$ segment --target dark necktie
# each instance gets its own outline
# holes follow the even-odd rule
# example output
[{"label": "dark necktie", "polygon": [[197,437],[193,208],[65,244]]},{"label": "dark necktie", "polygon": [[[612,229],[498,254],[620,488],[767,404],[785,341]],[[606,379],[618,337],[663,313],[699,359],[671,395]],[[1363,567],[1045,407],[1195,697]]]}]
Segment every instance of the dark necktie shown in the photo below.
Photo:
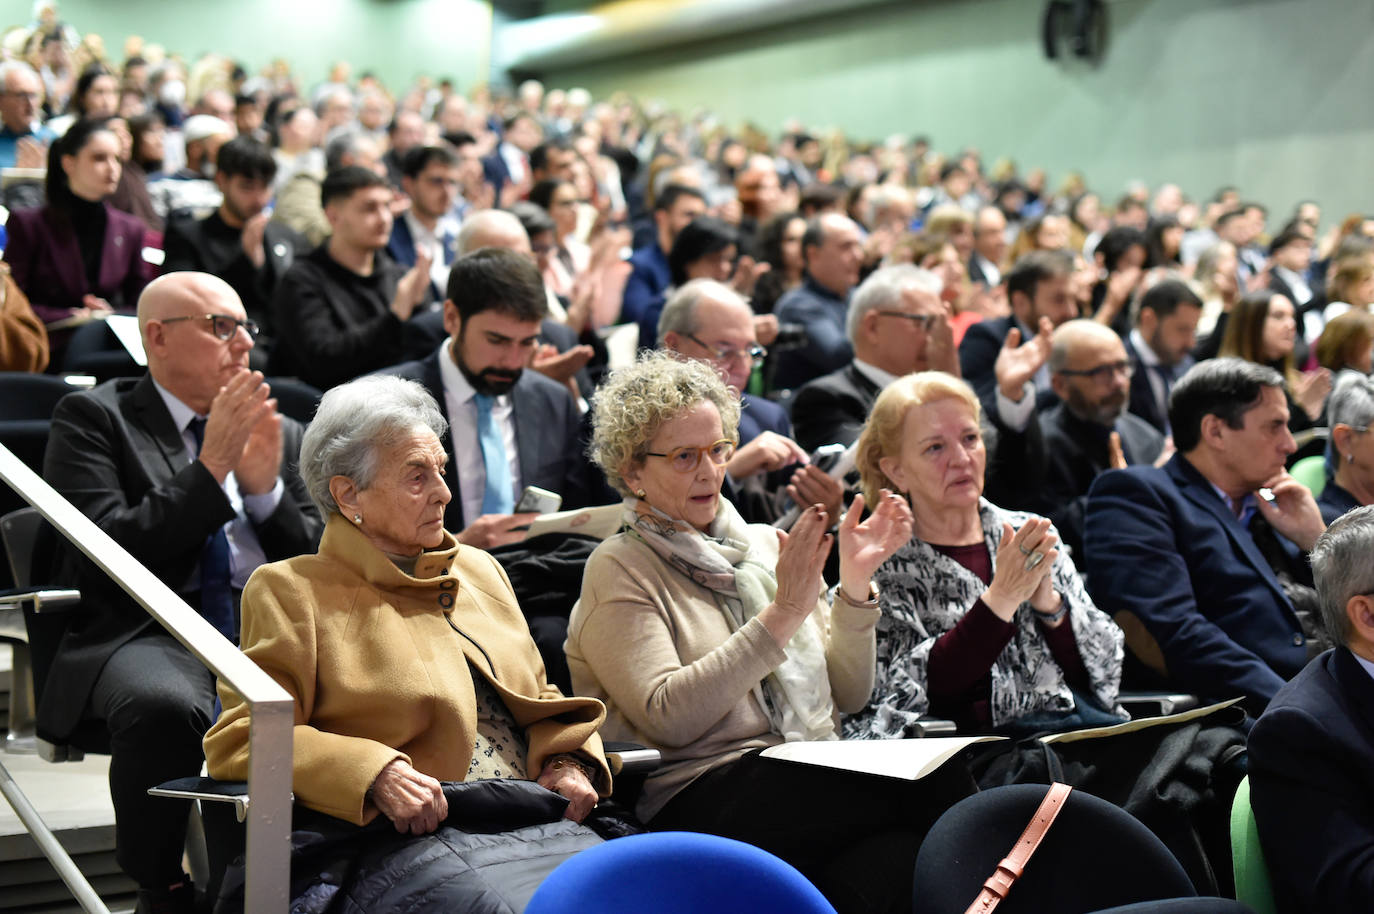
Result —
[{"label": "dark necktie", "polygon": [[1168,408],[1169,398],[1174,380],[1174,372],[1171,367],[1157,363],[1149,366],[1149,370],[1153,371],[1161,381],[1163,394],[1162,400],[1159,405],[1161,414],[1164,418],[1165,430],[1166,435],[1170,433],[1168,418]]},{"label": "dark necktie", "polygon": [[[238,632],[235,624],[231,584],[230,551],[225,530],[223,525],[207,538],[202,548],[199,565],[200,571],[200,614],[222,634],[233,643],[238,644]],[[198,456],[204,441],[205,419],[197,417],[191,420],[189,427],[195,441]]]}]

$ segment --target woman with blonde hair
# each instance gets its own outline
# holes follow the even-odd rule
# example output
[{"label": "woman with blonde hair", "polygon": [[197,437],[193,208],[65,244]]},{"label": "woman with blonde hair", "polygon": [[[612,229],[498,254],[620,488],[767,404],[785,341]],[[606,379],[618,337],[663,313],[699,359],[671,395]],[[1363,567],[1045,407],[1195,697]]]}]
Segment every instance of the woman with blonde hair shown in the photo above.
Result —
[{"label": "woman with blonde hair", "polygon": [[941,372],[921,372],[898,379],[879,395],[859,440],[856,459],[864,491],[899,490],[911,502],[914,535],[875,574],[883,616],[878,635],[876,687],[867,708],[844,721],[848,738],[912,737],[918,719],[927,714],[954,719],[963,730],[1020,733],[1118,722],[1127,716],[1117,703],[1123,657],[1123,635],[1116,625],[1094,605],[1048,519],[1000,508],[982,497],[986,462],[978,399],[963,381]]}]

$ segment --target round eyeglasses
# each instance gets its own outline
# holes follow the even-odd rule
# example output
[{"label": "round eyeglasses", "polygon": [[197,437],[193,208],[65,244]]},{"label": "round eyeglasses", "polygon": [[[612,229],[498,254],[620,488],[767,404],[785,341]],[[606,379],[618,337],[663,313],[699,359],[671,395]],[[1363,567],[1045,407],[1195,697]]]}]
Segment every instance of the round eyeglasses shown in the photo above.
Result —
[{"label": "round eyeglasses", "polygon": [[647,452],[645,456],[666,459],[673,470],[684,474],[694,472],[700,464],[703,455],[715,465],[722,466],[728,462],[736,448],[735,442],[729,439],[721,439],[707,446],[685,446],[674,449],[666,453]]}]

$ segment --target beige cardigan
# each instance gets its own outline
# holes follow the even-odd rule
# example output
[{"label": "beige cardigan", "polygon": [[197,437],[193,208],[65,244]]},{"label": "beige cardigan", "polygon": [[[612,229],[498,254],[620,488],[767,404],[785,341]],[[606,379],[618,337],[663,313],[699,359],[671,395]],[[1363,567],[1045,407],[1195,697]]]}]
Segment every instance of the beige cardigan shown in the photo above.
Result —
[{"label": "beige cardigan", "polygon": [[[329,519],[317,554],[264,565],[252,575],[242,595],[242,650],[295,698],[293,791],[302,805],[362,825],[379,813],[365,796],[379,772],[394,759],[405,759],[418,770],[442,781],[462,781],[467,774],[475,741],[476,705],[469,664],[488,678],[528,737],[528,771],[538,773],[549,755],[580,751],[601,763],[597,786],[603,796],[609,792],[610,778],[596,731],[605,716],[600,702],[585,698],[566,698],[551,684],[503,570],[490,555],[446,537],[443,547],[421,554],[413,576],[405,574],[348,522],[336,515]],[[242,781],[247,775],[249,715],[240,697],[221,682],[218,690],[225,710],[203,741],[211,777]]]},{"label": "beige cardigan", "polygon": [[[713,593],[666,564],[643,541],[624,533],[608,538],[590,557],[585,571],[580,600],[572,612],[566,651],[576,693],[600,698],[607,706],[606,732],[609,738],[631,740],[660,749],[664,764],[648,778],[636,812],[647,821],[694,778],[749,751],[781,743],[753,689],[786,656],[757,617],[732,634]],[[851,713],[865,707],[873,685],[877,610],[836,602],[833,611],[822,598],[812,618],[821,627],[826,645],[826,669],[837,710]],[[778,547],[774,528],[750,524],[751,555],[766,567],[776,567]]]}]

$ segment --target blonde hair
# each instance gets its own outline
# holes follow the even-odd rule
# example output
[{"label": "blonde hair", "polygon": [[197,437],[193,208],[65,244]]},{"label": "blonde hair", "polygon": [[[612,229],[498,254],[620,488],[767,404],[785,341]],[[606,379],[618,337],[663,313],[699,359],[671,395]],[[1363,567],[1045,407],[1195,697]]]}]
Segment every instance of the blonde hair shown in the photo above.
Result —
[{"label": "blonde hair", "polygon": [[907,375],[888,385],[880,394],[859,437],[855,459],[860,474],[862,491],[868,504],[876,504],[881,489],[886,488],[896,491],[899,487],[881,470],[880,461],[886,457],[900,458],[905,420],[911,409],[945,399],[958,399],[968,406],[976,423],[980,420],[980,407],[976,394],[961,380],[945,372],[927,371]]},{"label": "blonde hair", "polygon": [[739,403],[713,369],[703,362],[678,357],[674,354],[658,350],[644,353],[634,364],[613,372],[593,396],[593,432],[588,455],[603,471],[610,485],[623,495],[633,494],[622,474],[625,467],[643,463],[649,443],[664,424],[704,402],[713,403],[720,415],[723,435],[738,442]]}]

